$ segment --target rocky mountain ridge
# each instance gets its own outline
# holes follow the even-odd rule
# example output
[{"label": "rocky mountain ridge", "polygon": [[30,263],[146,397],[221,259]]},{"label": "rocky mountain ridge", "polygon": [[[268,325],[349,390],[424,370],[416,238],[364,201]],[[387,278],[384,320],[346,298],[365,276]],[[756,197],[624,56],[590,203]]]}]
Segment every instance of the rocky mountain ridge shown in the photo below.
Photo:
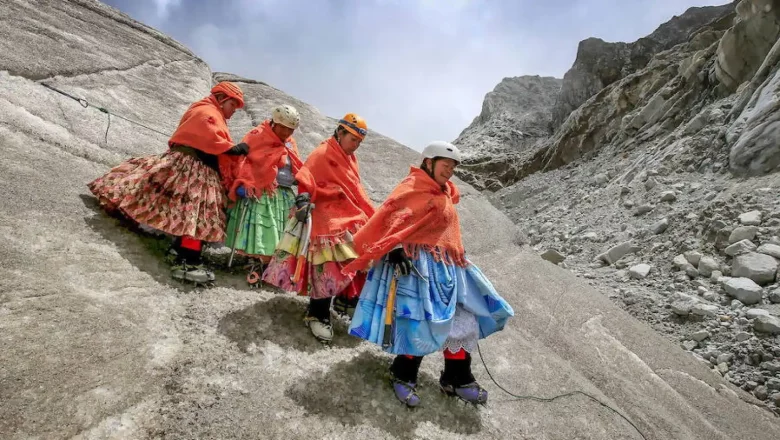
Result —
[{"label": "rocky mountain ridge", "polygon": [[[780,295],[777,276],[780,211],[780,67],[780,2],[775,0],[742,0],[729,12],[690,32],[688,40],[653,55],[646,65],[604,87],[571,112],[549,138],[540,140],[520,155],[510,144],[490,146],[497,153],[489,163],[472,151],[461,175],[487,191],[494,204],[504,210],[527,234],[537,253],[547,260],[567,268],[607,292],[616,303],[692,353],[716,373],[752,393],[776,413],[780,404],[780,375],[775,361],[780,354]],[[479,127],[470,127],[474,138],[479,138]]]}]

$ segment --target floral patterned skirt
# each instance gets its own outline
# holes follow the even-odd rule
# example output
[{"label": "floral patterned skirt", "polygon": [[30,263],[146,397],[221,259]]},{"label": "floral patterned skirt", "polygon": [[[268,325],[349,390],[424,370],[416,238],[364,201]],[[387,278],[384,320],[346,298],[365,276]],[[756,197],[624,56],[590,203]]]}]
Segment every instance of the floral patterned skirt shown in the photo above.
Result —
[{"label": "floral patterned skirt", "polygon": [[341,269],[358,256],[351,242],[344,237],[336,238],[312,237],[302,273],[301,279],[298,283],[292,282],[296,268],[298,251],[300,247],[303,225],[292,216],[287,223],[284,235],[279,243],[269,264],[263,275],[263,281],[282,289],[315,299],[320,299],[341,296],[351,300],[358,297],[365,281],[365,273],[358,273],[354,278],[341,273]]},{"label": "floral patterned skirt", "polygon": [[100,204],[108,213],[118,213],[139,224],[176,236],[188,236],[207,242],[219,242],[224,240],[226,217],[224,210],[226,199],[218,173],[193,156],[176,151],[168,151],[162,154],[129,159],[87,185]]}]

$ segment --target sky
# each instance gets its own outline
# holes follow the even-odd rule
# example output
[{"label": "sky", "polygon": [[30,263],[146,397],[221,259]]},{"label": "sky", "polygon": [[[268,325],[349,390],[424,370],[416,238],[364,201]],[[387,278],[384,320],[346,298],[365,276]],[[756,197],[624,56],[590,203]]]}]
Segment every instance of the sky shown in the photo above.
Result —
[{"label": "sky", "polygon": [[335,118],[352,111],[364,117],[370,128],[419,151],[431,140],[454,140],[480,112],[484,96],[506,77],[533,75],[562,77],[575,60],[578,42],[589,37],[629,42],[649,34],[659,25],[692,6],[721,5],[729,1],[716,0],[102,0],[130,16],[173,37],[207,62],[214,71],[228,72],[267,83],[319,109],[322,113]]}]

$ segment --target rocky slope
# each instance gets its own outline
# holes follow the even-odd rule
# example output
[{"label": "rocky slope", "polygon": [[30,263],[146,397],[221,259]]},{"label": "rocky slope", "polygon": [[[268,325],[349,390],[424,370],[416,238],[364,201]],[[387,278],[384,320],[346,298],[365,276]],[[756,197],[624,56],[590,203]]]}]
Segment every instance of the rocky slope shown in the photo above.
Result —
[{"label": "rocky slope", "polygon": [[731,13],[736,3],[711,7],[693,7],[658,27],[653,33],[632,43],[609,43],[597,38],[590,38],[580,42],[575,61],[571,69],[564,75],[563,84],[552,111],[552,125],[555,129],[562,124],[571,112],[605,87],[645,67],[655,54],[689,40],[690,34],[710,22]]},{"label": "rocky slope", "polygon": [[[211,72],[208,66],[172,41],[95,1],[39,2],[5,1],[0,18],[3,51],[0,60],[0,172],[0,239],[0,437],[4,439],[320,438],[446,439],[459,438],[640,438],[629,424],[600,405],[577,395],[549,403],[504,398],[475,358],[475,375],[493,393],[488,408],[463,407],[441,397],[435,387],[442,356],[432,355],[423,362],[421,381],[424,407],[412,413],[395,401],[383,377],[390,359],[374,347],[344,335],[345,324],[339,321],[333,349],[325,350],[308,336],[299,319],[305,307],[301,299],[264,290],[247,290],[242,275],[219,272],[218,288],[191,291],[172,281],[161,255],[164,245],[102,214],[89,195],[85,184],[128,157],[162,152],[167,138],[126,121],[108,116],[40,86],[47,83],[162,132],[170,132],[189,103],[204,96],[216,79],[232,78],[245,89],[248,106],[230,121],[236,139],[280,102],[293,103],[304,116],[296,135],[305,154],[331,132],[336,120],[264,83]],[[482,351],[494,377],[515,393],[548,396],[578,390],[592,394],[632,420],[648,439],[759,439],[780,437],[778,419],[755,405],[760,401],[718,376],[567,271],[544,261],[518,242],[513,224],[472,187],[461,183],[463,197],[459,209],[467,250],[515,309],[516,317],[503,332],[483,342]],[[419,159],[419,154],[373,131],[358,152],[363,176],[373,198],[380,201]]]},{"label": "rocky slope", "polygon": [[[482,112],[454,142],[463,149],[467,158],[458,175],[479,189],[495,190],[512,183],[544,166],[540,156],[545,154],[553,142],[550,138],[574,110],[606,87],[646,67],[656,54],[688,41],[691,33],[699,31],[703,26],[709,24],[715,29],[726,30],[734,13],[734,3],[715,7],[691,8],[658,27],[653,33],[632,43],[609,43],[597,38],[590,38],[580,42],[575,62],[562,80],[529,76],[504,79],[484,100]],[[527,115],[532,117],[502,117],[500,115]]]},{"label": "rocky slope", "polygon": [[[521,180],[493,193],[490,198],[527,232],[536,251],[547,259],[566,267],[609,294],[617,303],[711,365],[714,373],[753,393],[775,412],[780,404],[780,370],[776,360],[780,355],[780,312],[777,274],[780,227],[780,141],[780,108],[777,97],[780,92],[780,0],[742,0],[732,16],[718,19],[694,31],[687,41],[655,55],[645,67],[601,89],[571,113],[551,137],[525,162],[508,165],[504,172]],[[494,174],[473,177],[488,182]]]},{"label": "rocky slope", "polygon": [[[471,148],[463,150],[465,160],[459,172],[460,177],[479,188],[495,189],[500,188],[500,182],[512,177],[499,175],[507,160],[522,161],[524,157],[535,151],[534,146],[550,137],[550,111],[561,88],[561,80],[552,77],[524,76],[504,79],[485,98],[481,112],[453,143],[457,145],[478,145],[480,148]],[[483,182],[478,176],[490,175],[491,179]]]}]

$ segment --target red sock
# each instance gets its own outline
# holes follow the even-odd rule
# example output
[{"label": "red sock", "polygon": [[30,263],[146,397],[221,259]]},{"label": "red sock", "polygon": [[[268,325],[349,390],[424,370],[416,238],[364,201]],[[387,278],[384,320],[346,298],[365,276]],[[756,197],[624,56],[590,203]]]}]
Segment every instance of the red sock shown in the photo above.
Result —
[{"label": "red sock", "polygon": [[192,250],[198,252],[200,252],[202,248],[202,241],[193,238],[188,236],[183,236],[181,239],[181,247],[185,249]]},{"label": "red sock", "polygon": [[458,350],[458,351],[453,353],[451,350],[447,349],[445,350],[444,351],[444,358],[450,360],[465,360],[466,358],[466,351],[463,349]]}]

